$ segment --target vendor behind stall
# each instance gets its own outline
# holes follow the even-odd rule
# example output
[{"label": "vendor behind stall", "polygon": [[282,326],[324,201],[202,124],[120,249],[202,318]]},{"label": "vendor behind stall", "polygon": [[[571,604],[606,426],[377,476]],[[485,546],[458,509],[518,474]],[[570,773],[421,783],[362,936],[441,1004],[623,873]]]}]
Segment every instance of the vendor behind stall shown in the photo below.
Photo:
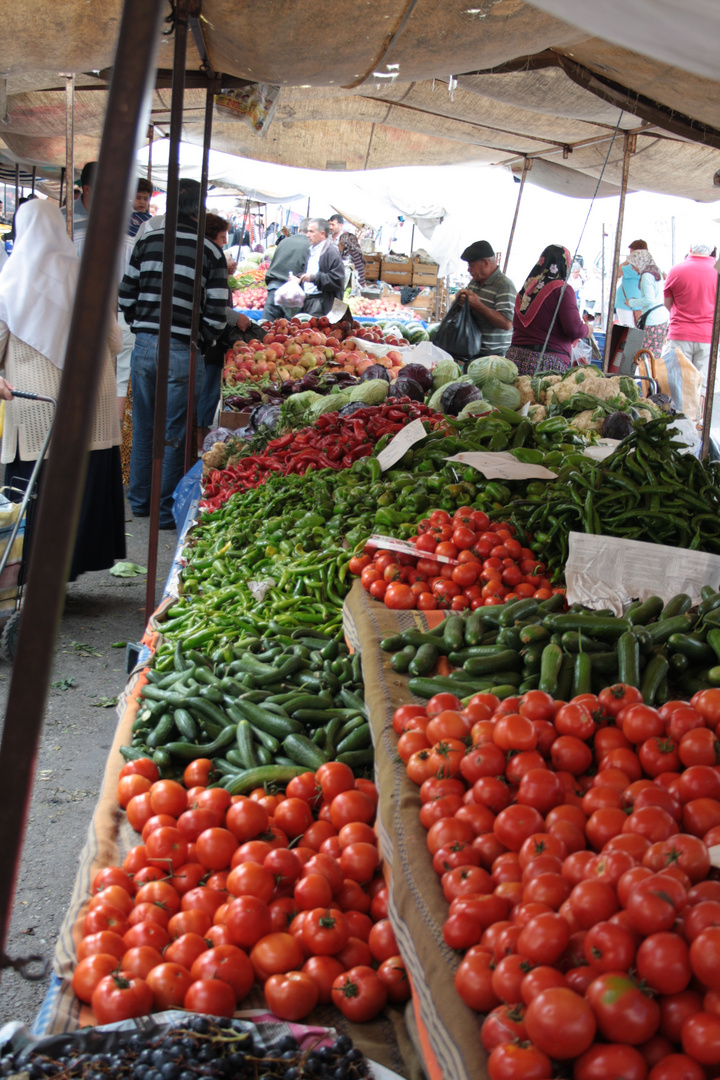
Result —
[{"label": "vendor behind stall", "polygon": [[262,315],[263,319],[274,320],[284,317],[284,310],[274,302],[275,293],[280,286],[288,281],[291,273],[298,278],[305,270],[310,244],[307,234],[309,219],[301,221],[298,233],[291,236],[286,235],[282,244],[278,243],[265,277],[267,296]]},{"label": "vendor behind stall", "polygon": [[324,219],[310,219],[307,230],[310,247],[306,269],[300,278],[306,294],[306,300],[302,311],[313,316],[322,316],[327,315],[336,299],[342,299],[345,287],[345,268],[338,250],[329,238],[329,223]]},{"label": "vendor behind stall", "polygon": [[473,243],[463,251],[461,258],[468,263],[468,270],[472,279],[468,286],[457,294],[456,302],[461,305],[467,300],[474,318],[482,332],[482,344],[479,356],[498,355],[504,356],[510,344],[511,338],[513,310],[517,290],[512,281],[500,271],[495,250],[489,242],[482,240]]},{"label": "vendor behind stall", "polygon": [[516,364],[520,375],[531,375],[541,371],[556,371],[564,373],[570,366],[573,344],[577,339],[587,337],[591,332],[587,319],[579,315],[574,291],[567,282],[571,256],[567,249],[559,245],[551,245],[545,248],[517,296],[513,318],[512,343],[506,355]]}]

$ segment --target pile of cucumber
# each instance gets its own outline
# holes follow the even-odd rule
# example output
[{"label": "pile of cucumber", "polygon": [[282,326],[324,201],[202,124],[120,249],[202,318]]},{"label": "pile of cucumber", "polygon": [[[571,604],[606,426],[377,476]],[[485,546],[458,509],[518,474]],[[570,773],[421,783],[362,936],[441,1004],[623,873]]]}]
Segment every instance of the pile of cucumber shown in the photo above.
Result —
[{"label": "pile of cucumber", "polygon": [[[423,699],[440,692],[451,692],[463,700],[479,692],[491,692],[503,698],[538,688],[563,701],[620,682],[640,688],[646,704],[660,704],[673,698],[688,698],[701,689],[720,685],[720,592],[705,586],[699,606],[693,609],[691,598],[681,593],[665,603],[657,596],[631,604],[620,619],[609,610],[592,610],[576,604],[564,613],[561,594],[541,602],[531,598],[477,610],[466,618],[452,614],[434,630],[427,633],[411,630],[382,640],[381,649],[393,653],[391,665],[395,671],[410,675],[409,690]],[[442,655],[454,669],[445,677],[434,675]]]},{"label": "pile of cucumber", "polygon": [[192,648],[183,653],[181,640],[171,649],[163,646],[155,655],[141,691],[131,745],[120,749],[126,760],[150,755],[165,778],[179,776],[189,762],[198,758],[212,759],[217,783],[238,795],[269,782],[283,783],[303,771],[315,770],[329,760],[339,760],[360,771],[373,763],[373,752],[364,694],[359,654],[350,656],[347,646],[336,638],[317,636],[315,631],[299,628],[289,636],[268,638],[248,637],[235,643],[232,661],[214,662]]}]

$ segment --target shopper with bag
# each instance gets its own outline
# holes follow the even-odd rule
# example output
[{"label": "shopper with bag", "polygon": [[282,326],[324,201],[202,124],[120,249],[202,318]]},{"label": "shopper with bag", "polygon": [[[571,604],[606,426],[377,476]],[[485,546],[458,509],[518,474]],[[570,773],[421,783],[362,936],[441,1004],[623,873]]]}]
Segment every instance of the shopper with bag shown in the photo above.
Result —
[{"label": "shopper with bag", "polygon": [[311,219],[308,225],[307,233],[310,244],[306,269],[300,278],[306,295],[303,311],[312,316],[326,316],[332,308],[335,301],[343,298],[345,287],[345,268],[338,250],[329,238],[329,222],[324,219]]},{"label": "shopper with bag", "polygon": [[592,331],[587,319],[579,315],[574,291],[567,281],[571,258],[570,252],[559,244],[546,247],[517,295],[513,320],[512,344],[505,355],[516,363],[520,375],[532,375],[543,371],[566,372],[571,365],[573,344],[577,339],[588,337]]},{"label": "shopper with bag", "polygon": [[491,355],[505,356],[511,340],[513,310],[517,291],[512,281],[499,270],[495,248],[484,239],[470,244],[462,253],[461,259],[468,263],[468,271],[472,279],[468,286],[457,294],[455,304],[462,307],[466,303],[482,336],[479,352],[465,358],[469,359]]},{"label": "shopper with bag", "polygon": [[310,244],[307,234],[308,219],[304,219],[300,224],[298,233],[285,237],[282,244],[278,243],[265,277],[267,292],[266,302],[262,314],[263,320],[275,320],[287,316],[276,296],[277,290],[289,281],[292,276],[298,277],[305,271]]},{"label": "shopper with bag", "polygon": [[669,316],[663,300],[663,281],[661,272],[652,256],[647,249],[631,247],[628,257],[628,263],[638,273],[639,281],[640,297],[629,297],[626,305],[633,310],[636,327],[644,331],[642,348],[650,351],[656,357],[661,356],[668,329]]}]

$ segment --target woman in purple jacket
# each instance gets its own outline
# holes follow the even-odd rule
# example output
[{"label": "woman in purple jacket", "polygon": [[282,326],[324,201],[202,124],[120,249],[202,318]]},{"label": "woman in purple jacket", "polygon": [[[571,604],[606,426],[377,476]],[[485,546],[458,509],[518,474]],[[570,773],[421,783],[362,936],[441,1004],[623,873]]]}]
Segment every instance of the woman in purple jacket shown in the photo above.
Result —
[{"label": "woman in purple jacket", "polygon": [[570,367],[573,342],[580,338],[590,336],[590,327],[579,315],[574,290],[569,286],[564,288],[572,259],[568,249],[557,245],[551,245],[545,248],[517,296],[513,318],[513,336],[506,357],[516,363],[520,375],[530,375],[544,371],[555,371],[563,373]]}]

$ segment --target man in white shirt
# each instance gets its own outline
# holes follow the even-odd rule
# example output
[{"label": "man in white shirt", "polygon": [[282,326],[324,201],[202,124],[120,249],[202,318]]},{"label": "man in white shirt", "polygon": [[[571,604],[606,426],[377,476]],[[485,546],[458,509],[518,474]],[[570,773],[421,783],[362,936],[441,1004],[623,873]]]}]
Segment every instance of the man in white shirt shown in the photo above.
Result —
[{"label": "man in white shirt", "polygon": [[310,219],[307,226],[307,237],[311,241],[305,273],[299,279],[307,296],[303,311],[314,316],[325,316],[331,309],[335,299],[342,299],[345,286],[345,268],[338,250],[329,238],[330,225],[326,219]]}]

